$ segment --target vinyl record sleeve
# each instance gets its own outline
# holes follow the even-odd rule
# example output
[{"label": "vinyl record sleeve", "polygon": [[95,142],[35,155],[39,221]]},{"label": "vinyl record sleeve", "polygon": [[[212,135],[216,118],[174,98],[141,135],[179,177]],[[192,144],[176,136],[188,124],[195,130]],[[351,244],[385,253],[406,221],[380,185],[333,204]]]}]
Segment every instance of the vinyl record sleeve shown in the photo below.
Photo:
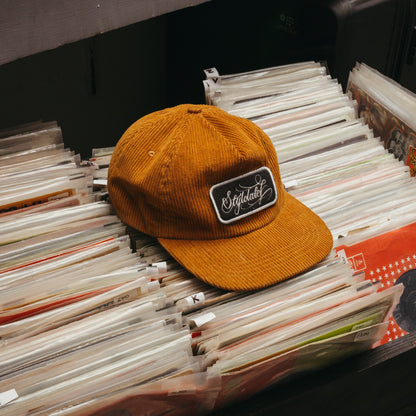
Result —
[{"label": "vinyl record sleeve", "polygon": [[[364,90],[351,83],[349,87],[353,99],[357,100],[358,106],[358,113],[373,130],[376,137],[380,137],[383,143],[384,147],[394,154],[397,159],[406,163],[410,149],[416,147],[416,132],[405,122],[399,118],[391,111],[386,107],[377,101]],[[412,175],[416,173],[413,170]]]},{"label": "vinyl record sleeve", "polygon": [[215,405],[220,407],[251,396],[262,390],[287,377],[324,367],[336,361],[366,350],[382,335],[387,325],[383,323],[366,328],[361,329],[310,344],[269,359],[244,369],[226,374],[221,377],[222,386]]},{"label": "vinyl record sleeve", "polygon": [[365,273],[366,279],[376,282],[380,282],[380,291],[401,283],[405,286],[402,296],[389,321],[388,329],[380,344],[382,344],[401,337],[416,329],[416,315],[414,305],[414,296],[416,285],[416,222],[383,234],[349,246],[341,245],[336,248],[338,255],[350,264],[356,273]]}]

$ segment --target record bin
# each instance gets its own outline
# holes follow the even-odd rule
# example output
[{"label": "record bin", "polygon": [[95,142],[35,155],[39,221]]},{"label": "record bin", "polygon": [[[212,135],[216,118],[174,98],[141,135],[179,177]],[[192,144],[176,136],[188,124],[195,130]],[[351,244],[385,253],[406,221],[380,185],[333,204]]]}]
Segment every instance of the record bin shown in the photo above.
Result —
[{"label": "record bin", "polygon": [[[64,1],[59,6],[53,1],[6,1],[0,1],[3,11],[0,21],[0,43],[4,46],[0,52],[0,89],[2,100],[0,107],[0,129],[36,120],[57,121],[62,127],[66,145],[88,159],[93,148],[113,146],[127,126],[144,114],[185,101],[202,102],[204,98],[201,85],[202,69],[215,65],[222,65],[225,72],[240,72],[270,65],[296,62],[312,58],[324,62],[345,87],[348,73],[357,60],[368,58],[371,64],[415,92],[414,69],[414,30],[416,7],[413,1],[346,2],[342,1],[276,1],[245,2],[210,0],[176,1],[78,2]],[[410,333],[403,337],[318,371],[289,379],[248,399],[212,412],[218,416],[232,414],[251,415],[288,414],[351,415],[415,415],[416,411],[414,372],[416,368],[416,333]],[[305,21],[305,14],[314,19]]]}]

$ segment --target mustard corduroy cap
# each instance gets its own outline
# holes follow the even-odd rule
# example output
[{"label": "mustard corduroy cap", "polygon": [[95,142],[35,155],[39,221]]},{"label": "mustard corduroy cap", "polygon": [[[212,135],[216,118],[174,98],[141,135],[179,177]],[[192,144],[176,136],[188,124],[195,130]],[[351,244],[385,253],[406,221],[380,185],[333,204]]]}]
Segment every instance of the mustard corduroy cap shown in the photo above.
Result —
[{"label": "mustard corduroy cap", "polygon": [[269,138],[262,130],[249,120],[231,115],[214,106],[184,104],[146,115],[131,125],[118,142],[112,156],[108,176],[108,188],[112,204],[121,220],[133,228],[156,237],[164,248],[182,265],[197,277],[207,283],[222,289],[238,291],[259,289],[301,273],[325,258],[332,249],[332,235],[322,219],[299,201],[286,192],[282,183],[275,149]]}]

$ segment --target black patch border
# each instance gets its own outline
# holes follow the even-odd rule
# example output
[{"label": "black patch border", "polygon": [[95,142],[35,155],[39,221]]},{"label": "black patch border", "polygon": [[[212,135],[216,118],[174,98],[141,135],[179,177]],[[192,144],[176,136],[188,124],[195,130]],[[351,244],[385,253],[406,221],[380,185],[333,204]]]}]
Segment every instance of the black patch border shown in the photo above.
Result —
[{"label": "black patch border", "polygon": [[[278,194],[275,181],[271,171],[268,167],[265,166],[247,173],[216,184],[211,187],[209,192],[211,201],[213,205],[216,215],[219,221],[224,224],[229,224],[256,213],[274,205],[277,202]],[[233,217],[224,219],[221,215],[220,206],[221,208],[221,199],[227,192],[222,192],[218,196],[218,190],[222,190],[226,187],[226,191],[230,191],[234,192],[233,196],[238,193],[234,191],[238,185],[247,185],[240,180],[251,177],[254,177],[260,174],[262,179],[266,179],[267,183],[272,191],[272,200],[263,205],[249,211],[247,211],[242,214],[235,214]],[[253,182],[252,181],[247,184],[254,187]]]}]

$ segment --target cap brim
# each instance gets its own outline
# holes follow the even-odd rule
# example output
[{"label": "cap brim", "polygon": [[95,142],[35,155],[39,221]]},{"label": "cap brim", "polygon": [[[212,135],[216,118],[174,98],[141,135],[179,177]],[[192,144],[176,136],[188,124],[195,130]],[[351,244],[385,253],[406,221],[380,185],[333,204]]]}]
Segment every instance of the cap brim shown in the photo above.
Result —
[{"label": "cap brim", "polygon": [[161,245],[184,267],[198,278],[213,286],[226,290],[237,291],[255,290],[266,287],[304,272],[325,258],[331,250],[333,245],[332,234],[322,219],[299,201],[289,194],[285,192],[285,202],[278,216],[265,227],[244,235],[232,238],[211,240],[183,240],[158,238]]}]

